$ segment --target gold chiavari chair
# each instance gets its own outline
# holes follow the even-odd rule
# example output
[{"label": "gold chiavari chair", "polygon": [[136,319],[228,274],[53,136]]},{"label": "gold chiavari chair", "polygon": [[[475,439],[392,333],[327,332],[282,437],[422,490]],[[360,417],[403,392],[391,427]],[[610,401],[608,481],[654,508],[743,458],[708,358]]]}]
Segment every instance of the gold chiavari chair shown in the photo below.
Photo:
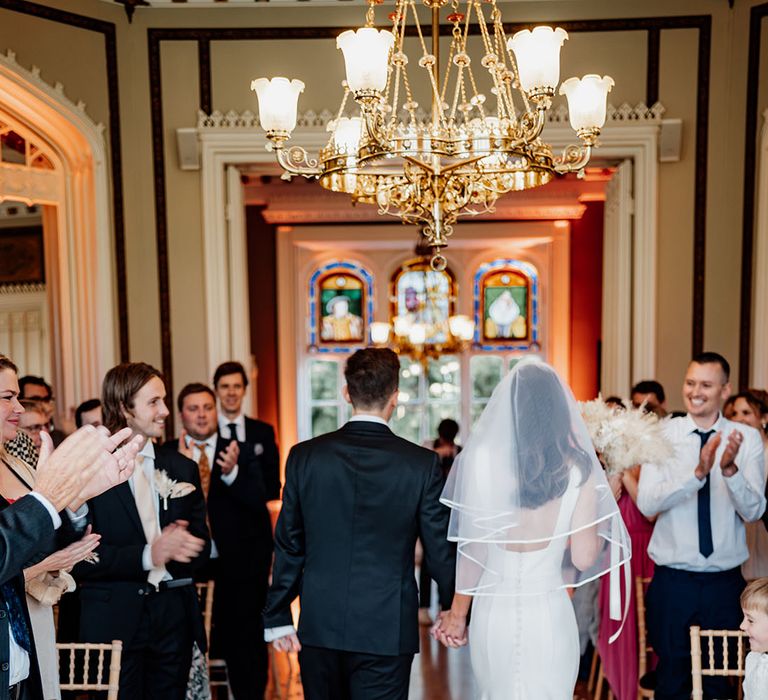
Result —
[{"label": "gold chiavari chair", "polygon": [[[743,678],[745,674],[745,661],[746,653],[744,641],[748,638],[746,634],[738,630],[703,630],[698,626],[690,626],[690,635],[693,691],[691,700],[703,700],[703,689],[702,680],[703,676],[735,677]],[[716,639],[721,640],[719,645],[722,655],[722,663],[718,665],[719,659],[716,659],[715,644]],[[706,662],[702,662],[702,643],[706,639]],[[739,681],[738,699],[742,699],[742,687]],[[732,650],[735,645],[735,658],[732,658]]]},{"label": "gold chiavari chair", "polygon": [[[647,667],[649,654],[653,652],[652,647],[648,644],[647,637],[645,599],[645,592],[651,579],[638,576],[635,579],[636,609],[638,636],[638,679],[642,679],[648,671]],[[648,699],[652,700],[654,697],[654,690],[648,689],[638,685],[638,700]]]},{"label": "gold chiavari chair", "polygon": [[[107,691],[107,700],[118,700],[122,647],[122,640],[113,640],[111,644],[87,643],[57,643],[56,648],[59,655],[61,674],[66,681],[60,684],[61,690],[86,690]],[[108,676],[106,680],[105,656],[109,652]],[[94,652],[97,657],[92,661]],[[82,655],[77,653],[83,651]]]},{"label": "gold chiavari chair", "polygon": [[[197,583],[196,588],[203,612],[203,619],[205,632],[209,650],[210,651],[212,619],[212,610],[215,592],[215,582],[212,580],[202,583]],[[233,696],[229,684],[226,663],[223,659],[211,659],[207,653],[206,655],[208,663],[209,677],[209,682],[212,692],[212,696],[216,697],[214,689],[218,687],[225,687],[229,699],[232,700]]]}]

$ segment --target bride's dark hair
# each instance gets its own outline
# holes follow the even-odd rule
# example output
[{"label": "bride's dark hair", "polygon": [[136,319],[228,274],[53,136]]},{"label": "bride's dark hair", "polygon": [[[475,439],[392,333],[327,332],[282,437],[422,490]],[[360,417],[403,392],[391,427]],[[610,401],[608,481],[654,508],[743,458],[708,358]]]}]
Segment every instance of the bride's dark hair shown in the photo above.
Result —
[{"label": "bride's dark hair", "polygon": [[519,368],[516,372],[511,387],[513,426],[521,477],[525,476],[520,485],[520,505],[524,508],[536,508],[563,495],[567,488],[571,471],[575,466],[581,473],[581,484],[587,479],[592,468],[591,456],[580,447],[573,433],[572,420],[565,389],[552,369],[545,365],[531,363]]}]

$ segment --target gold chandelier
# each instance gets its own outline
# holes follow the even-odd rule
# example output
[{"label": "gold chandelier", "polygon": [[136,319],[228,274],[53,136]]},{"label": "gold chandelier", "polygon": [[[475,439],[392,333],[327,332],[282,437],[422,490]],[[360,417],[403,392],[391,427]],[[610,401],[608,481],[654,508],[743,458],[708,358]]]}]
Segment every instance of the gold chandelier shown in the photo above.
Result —
[{"label": "gold chandelier", "polygon": [[[567,98],[570,122],[580,141],[557,154],[540,137],[559,82],[561,45],[568,37],[564,29],[541,26],[521,31],[507,40],[496,0],[452,0],[448,20],[453,25],[447,66],[441,82],[439,74],[439,12],[448,0],[424,0],[432,15],[432,51],[428,50],[417,12],[417,0],[397,0],[390,30],[374,28],[374,6],[382,0],[370,0],[365,27],[344,32],[336,39],[346,63],[344,94],[336,119],[328,126],[332,136],[315,160],[301,146],[285,146],[297,122],[297,101],[305,83],[283,77],[255,79],[250,86],[258,95],[260,123],[287,177],[298,175],[317,179],[325,189],[349,194],[354,202],[377,204],[380,213],[398,216],[403,222],[419,226],[433,252],[432,269],[444,270],[446,261],[440,250],[445,247],[458,217],[491,213],[498,198],[505,193],[540,186],[550,181],[554,175],[580,171],[587,165],[606,116],[606,97],[614,82],[609,76],[588,75],[563,81],[558,92]],[[404,44],[408,17],[413,20],[422,55],[417,64],[428,76],[431,98],[430,116],[420,119]],[[466,48],[472,22],[478,23],[484,52],[477,68]],[[482,91],[477,78],[482,69],[490,80],[489,95]],[[360,110],[348,117],[347,107],[350,93]]]}]

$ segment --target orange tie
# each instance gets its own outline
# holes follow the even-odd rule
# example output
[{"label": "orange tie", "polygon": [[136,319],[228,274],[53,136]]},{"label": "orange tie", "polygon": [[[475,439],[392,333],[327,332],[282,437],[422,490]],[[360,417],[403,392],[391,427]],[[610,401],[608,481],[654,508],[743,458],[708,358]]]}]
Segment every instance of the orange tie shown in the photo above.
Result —
[{"label": "orange tie", "polygon": [[208,495],[209,491],[211,476],[211,470],[209,460],[206,451],[206,443],[194,443],[200,453],[198,464],[199,468],[202,490],[206,499]]}]

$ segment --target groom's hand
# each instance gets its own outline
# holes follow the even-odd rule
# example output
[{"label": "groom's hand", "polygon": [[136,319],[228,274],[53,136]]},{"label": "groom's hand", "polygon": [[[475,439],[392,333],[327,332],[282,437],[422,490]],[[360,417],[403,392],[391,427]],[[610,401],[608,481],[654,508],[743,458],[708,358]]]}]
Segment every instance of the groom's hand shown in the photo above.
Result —
[{"label": "groom's hand", "polygon": [[272,644],[274,649],[285,652],[297,652],[301,651],[301,646],[296,633],[292,633],[273,640]]},{"label": "groom's hand", "polygon": [[452,648],[457,648],[466,645],[468,641],[466,622],[466,616],[451,610],[440,612],[437,622],[432,630],[433,637],[447,647]]}]

